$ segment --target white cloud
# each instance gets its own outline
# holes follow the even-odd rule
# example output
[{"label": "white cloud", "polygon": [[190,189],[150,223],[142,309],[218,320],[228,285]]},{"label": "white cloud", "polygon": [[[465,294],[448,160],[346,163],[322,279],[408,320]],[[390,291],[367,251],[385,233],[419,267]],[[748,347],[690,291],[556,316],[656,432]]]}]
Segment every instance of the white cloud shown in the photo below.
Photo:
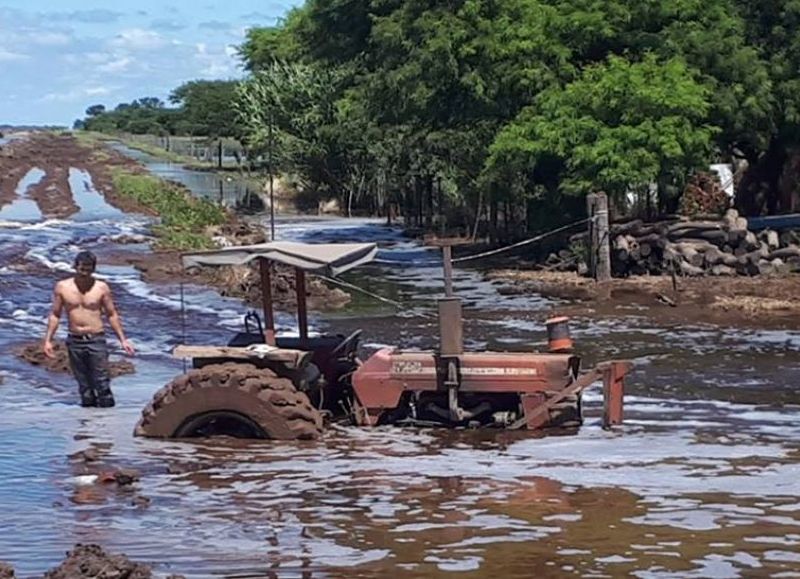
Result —
[{"label": "white cloud", "polygon": [[72,37],[68,34],[61,32],[38,32],[29,34],[28,38],[31,43],[43,46],[62,46],[70,44],[72,41]]},{"label": "white cloud", "polygon": [[96,71],[104,73],[117,73],[126,71],[135,63],[134,59],[126,56],[117,58],[108,61],[98,66]]},{"label": "white cloud", "polygon": [[29,58],[27,55],[19,53],[13,52],[0,48],[0,62],[5,62],[25,60]]},{"label": "white cloud", "polygon": [[[143,96],[157,96],[165,100],[168,92],[185,81],[195,79],[227,79],[240,77],[242,73],[234,46],[246,30],[235,16],[215,20],[221,13],[200,14],[202,6],[198,4],[191,11],[194,18],[183,19],[165,10],[137,16],[133,10],[123,14],[110,10],[58,11],[19,10],[0,7],[0,69],[7,71],[7,84],[16,88],[17,100],[5,95],[8,106],[1,107],[3,116],[18,122],[62,122],[80,115],[87,106],[101,102],[110,107]],[[189,22],[181,31],[173,23]]]},{"label": "white cloud", "polygon": [[88,97],[96,97],[110,95],[113,89],[103,86],[94,86],[92,87],[84,87],[78,88],[65,92],[57,92],[49,93],[44,96],[40,100],[44,102],[72,102],[79,101]]},{"label": "white cloud", "polygon": [[158,49],[167,44],[166,39],[156,32],[139,28],[122,30],[111,42],[112,45],[119,48],[136,51],[141,50],[153,50]]},{"label": "white cloud", "polygon": [[200,71],[200,75],[207,78],[215,78],[226,77],[232,74],[234,69],[229,62],[213,61],[208,64],[207,67]]},{"label": "white cloud", "polygon": [[234,75],[236,72],[235,48],[230,46],[221,46],[218,44],[210,45],[203,42],[195,43],[195,52],[194,56],[198,66],[198,74],[203,78],[225,78]]},{"label": "white cloud", "polygon": [[110,94],[111,90],[107,87],[99,86],[97,87],[91,87],[84,89],[84,94],[87,96],[98,96]]},{"label": "white cloud", "polygon": [[82,58],[92,63],[96,64],[101,63],[105,63],[109,61],[109,54],[101,52],[89,52],[82,55],[70,55],[70,57],[75,57],[77,60]]}]

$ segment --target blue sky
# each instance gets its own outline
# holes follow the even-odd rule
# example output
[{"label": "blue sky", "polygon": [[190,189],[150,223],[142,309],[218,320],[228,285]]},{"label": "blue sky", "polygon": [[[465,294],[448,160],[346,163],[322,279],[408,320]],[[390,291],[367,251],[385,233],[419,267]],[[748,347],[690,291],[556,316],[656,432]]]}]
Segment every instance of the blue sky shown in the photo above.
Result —
[{"label": "blue sky", "polygon": [[71,125],[90,105],[100,103],[109,107],[144,96],[155,96],[165,100],[171,90],[188,80],[238,78],[244,75],[233,48],[242,42],[246,28],[273,24],[301,0],[118,0],[114,2],[90,0],[0,0],[0,124],[50,124]]}]

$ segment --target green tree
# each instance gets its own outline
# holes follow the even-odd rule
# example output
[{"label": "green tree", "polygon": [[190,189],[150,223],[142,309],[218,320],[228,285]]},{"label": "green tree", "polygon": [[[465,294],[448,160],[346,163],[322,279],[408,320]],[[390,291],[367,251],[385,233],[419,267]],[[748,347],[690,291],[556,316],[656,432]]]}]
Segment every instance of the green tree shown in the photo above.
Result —
[{"label": "green tree", "polygon": [[91,106],[87,108],[85,112],[86,116],[91,117],[97,116],[103,114],[106,110],[104,104],[97,104]]},{"label": "green tree", "polygon": [[707,160],[717,129],[704,121],[710,107],[708,90],[694,78],[694,73],[679,58],[661,62],[653,55],[647,55],[640,63],[611,55],[606,62],[588,66],[577,79],[563,87],[554,87],[545,91],[499,134],[493,145],[487,171],[502,174],[512,170],[533,174],[538,163],[560,166],[559,190],[563,193],[581,195],[601,187],[611,195],[624,208],[624,196],[628,191],[646,189],[650,183],[658,183],[664,203],[667,186],[680,187],[691,172]]},{"label": "green tree", "polygon": [[236,112],[234,106],[236,95],[236,81],[215,81],[197,80],[185,83],[174,90],[169,97],[170,102],[179,106],[182,110],[184,125],[192,135],[205,136],[215,138],[237,136],[239,131]]}]

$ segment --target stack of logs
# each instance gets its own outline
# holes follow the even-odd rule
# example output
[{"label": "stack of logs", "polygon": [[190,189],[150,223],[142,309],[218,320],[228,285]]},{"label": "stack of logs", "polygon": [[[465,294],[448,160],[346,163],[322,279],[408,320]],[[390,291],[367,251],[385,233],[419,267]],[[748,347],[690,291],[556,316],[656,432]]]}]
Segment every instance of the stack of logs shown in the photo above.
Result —
[{"label": "stack of logs", "polygon": [[[651,274],[656,275],[674,273],[689,276],[711,275],[720,276],[745,275],[749,276],[800,271],[800,234],[794,231],[778,232],[766,229],[757,233],[749,230],[747,220],[731,208],[722,219],[684,220],[678,218],[651,223],[636,221],[612,225],[610,234],[612,271],[615,276]],[[576,269],[575,262],[569,263],[559,254],[550,255],[548,262],[554,269]],[[587,233],[572,236],[570,242],[586,244]]]}]

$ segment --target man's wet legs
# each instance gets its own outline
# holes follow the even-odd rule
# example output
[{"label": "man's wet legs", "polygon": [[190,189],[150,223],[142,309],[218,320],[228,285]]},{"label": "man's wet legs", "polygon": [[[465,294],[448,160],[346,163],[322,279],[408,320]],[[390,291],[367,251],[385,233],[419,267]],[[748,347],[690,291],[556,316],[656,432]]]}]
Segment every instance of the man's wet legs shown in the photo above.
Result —
[{"label": "man's wet legs", "polygon": [[89,358],[90,366],[92,370],[91,374],[92,384],[96,398],[97,406],[105,408],[115,406],[115,401],[110,386],[110,381],[108,359],[108,352],[105,338],[101,336],[90,343],[89,350]]},{"label": "man's wet legs", "polygon": [[108,358],[107,345],[104,336],[100,335],[87,339],[68,338],[67,344],[71,369],[78,383],[82,407],[113,407],[115,403],[110,387],[110,379],[108,369]]},{"label": "man's wet legs", "polygon": [[85,407],[92,407],[96,406],[96,396],[92,387],[90,375],[89,354],[86,343],[68,338],[67,343],[68,356],[70,365],[73,375],[78,383],[81,400],[81,405]]}]

